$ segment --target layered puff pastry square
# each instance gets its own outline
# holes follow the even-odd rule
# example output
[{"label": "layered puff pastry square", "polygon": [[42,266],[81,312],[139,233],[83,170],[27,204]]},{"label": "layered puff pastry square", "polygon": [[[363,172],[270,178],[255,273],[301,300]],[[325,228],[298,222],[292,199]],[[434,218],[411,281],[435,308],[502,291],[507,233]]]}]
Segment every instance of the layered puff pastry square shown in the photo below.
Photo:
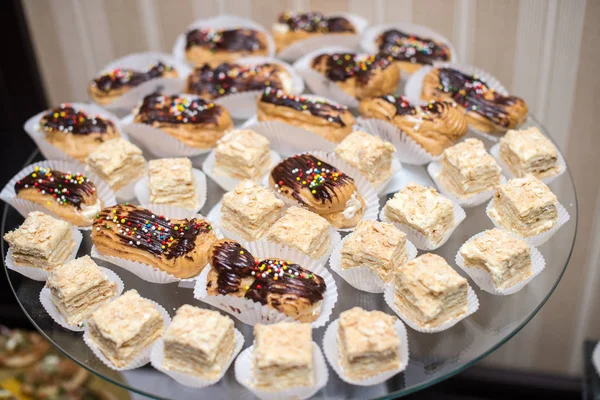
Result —
[{"label": "layered puff pastry square", "polygon": [[394,284],[394,304],[402,313],[414,323],[424,328],[434,328],[446,322],[459,318],[467,313],[467,299],[468,287],[467,280],[452,269],[442,257],[430,253],[426,253],[400,267],[396,272]]},{"label": "layered puff pastry square", "polygon": [[198,203],[195,182],[191,161],[187,158],[166,158],[149,161],[148,182],[151,203],[160,204],[166,204],[191,209],[197,209]]},{"label": "layered puff pastry square", "polygon": [[557,198],[544,183],[532,175],[528,175],[522,178],[514,178],[497,188],[493,200],[493,205],[489,210],[490,215],[503,227],[512,232],[525,237],[533,236],[546,231],[555,226],[558,220]]},{"label": "layered puff pastry square", "polygon": [[506,289],[528,278],[532,275],[532,268],[530,248],[524,240],[517,238],[508,232],[497,228],[485,231],[482,235],[464,244],[459,251],[464,260],[464,266],[471,268],[478,268],[487,271],[491,277],[495,287],[498,289]]},{"label": "layered puff pastry square", "polygon": [[50,270],[63,263],[68,259],[71,254],[75,250],[76,244],[71,231],[71,227],[67,222],[57,219],[38,211],[34,211],[29,213],[22,225],[16,229],[5,234],[4,237],[10,248],[15,265],[21,266],[25,266]]},{"label": "layered puff pastry square", "polygon": [[374,376],[389,370],[398,369],[400,362],[400,350],[401,342],[395,326],[397,318],[380,311],[367,311],[357,306],[340,314],[337,339],[338,350],[344,373],[350,379],[359,380]]},{"label": "layered puff pastry square", "polygon": [[391,224],[369,220],[364,220],[359,223],[357,227],[348,237],[345,241],[341,251],[341,265],[342,269],[348,269],[358,267],[364,267],[369,269],[376,273],[384,282],[389,282],[392,278],[395,269],[404,264],[407,260],[406,241],[406,235]]},{"label": "layered puff pastry square", "polygon": [[469,197],[481,192],[492,190],[500,184],[501,173],[501,169],[494,158],[487,152],[482,141],[478,139],[471,138],[463,141],[445,150],[444,155],[441,162],[442,168],[440,175],[440,179],[449,191],[458,197]]},{"label": "layered puff pastry square", "polygon": [[59,266],[50,271],[46,284],[50,291],[52,301],[62,316],[66,319],[69,324],[78,325],[88,318],[94,310],[117,294],[117,284],[109,280],[106,275],[88,255]]},{"label": "layered puff pastry square", "polygon": [[215,150],[215,174],[221,175],[237,179],[247,179],[256,181],[266,174],[271,167],[270,144],[269,140],[265,137],[251,130],[245,129],[230,131],[224,137],[219,140]]},{"label": "layered puff pastry square", "polygon": [[500,157],[507,165],[512,173],[517,177],[523,177],[529,173],[541,179],[547,177],[557,174],[560,169],[558,162],[558,151],[551,141],[540,132],[535,126],[520,130],[509,130],[500,140],[500,149],[499,153]]},{"label": "layered puff pastry square", "polygon": [[426,187],[413,183],[409,183],[405,188],[395,194],[386,204],[384,208],[384,214],[390,221],[406,225],[420,233],[429,239],[432,243],[436,244],[440,242],[448,231],[452,229],[454,225],[454,206],[452,202],[438,193],[434,188]]},{"label": "layered puff pastry square", "polygon": [[142,150],[127,140],[120,138],[116,138],[103,143],[90,153],[86,159],[86,165],[88,170],[95,173],[103,180],[108,183],[112,190],[116,192],[125,186],[140,179],[146,173],[146,161],[143,155]]},{"label": "layered puff pastry square", "polygon": [[391,177],[392,171],[392,159],[396,149],[392,144],[377,137],[362,131],[354,131],[349,135],[339,144],[335,147],[335,154],[350,165],[360,171],[374,187],[379,187]]},{"label": "layered puff pastry square", "polygon": [[221,222],[223,229],[239,235],[244,239],[248,241],[260,240],[267,231],[283,213],[284,202],[276,197],[270,190],[253,182],[248,180],[244,180],[239,183],[234,190],[227,193],[223,196],[221,206]]},{"label": "layered puff pastry square", "polygon": [[131,289],[121,296],[109,303],[102,306],[92,314],[88,321],[89,329],[88,333],[91,340],[113,365],[119,368],[124,367],[163,334],[165,321],[155,305],[150,301],[141,297],[136,290]]},{"label": "layered puff pastry square", "polygon": [[270,325],[257,324],[254,328],[254,357],[253,366],[254,384],[257,389],[273,391],[279,391],[298,386],[312,386],[314,382],[312,331],[310,324],[290,322],[281,322]]},{"label": "layered puff pastry square", "polygon": [[207,380],[214,379],[223,374],[223,369],[227,363],[235,347],[234,332],[234,324],[232,319],[217,312],[183,304],[177,311],[164,336],[164,360],[163,367],[168,370],[191,374]]},{"label": "layered puff pastry square", "polygon": [[292,206],[285,210],[284,215],[270,226],[265,236],[267,240],[289,247],[294,248],[314,259],[318,259],[326,253],[330,244],[330,232],[331,226],[329,222],[317,214],[299,207]]}]

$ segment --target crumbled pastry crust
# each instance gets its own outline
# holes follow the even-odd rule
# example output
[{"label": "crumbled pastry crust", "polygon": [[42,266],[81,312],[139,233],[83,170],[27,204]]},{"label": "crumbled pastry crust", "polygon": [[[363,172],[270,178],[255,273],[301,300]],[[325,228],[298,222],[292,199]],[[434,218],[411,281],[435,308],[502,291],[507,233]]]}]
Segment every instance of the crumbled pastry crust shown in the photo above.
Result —
[{"label": "crumbled pastry crust", "polygon": [[520,130],[509,130],[500,140],[500,157],[508,166],[513,174],[518,177],[523,177],[528,174],[532,174],[540,179],[554,175],[559,171],[558,158],[558,152],[556,148],[549,139],[544,136],[535,126]]},{"label": "crumbled pastry crust", "polygon": [[194,178],[191,161],[187,158],[167,158],[149,161],[149,173],[148,186],[150,193],[150,202],[160,204],[169,204],[186,208],[193,209],[197,208],[198,203]]},{"label": "crumbled pastry crust", "polygon": [[215,173],[237,179],[245,179],[256,180],[265,175],[271,167],[270,146],[269,140],[263,136],[251,130],[233,130],[219,140],[215,150]]},{"label": "crumbled pastry crust", "polygon": [[146,172],[146,161],[141,150],[130,142],[121,138],[116,138],[103,143],[90,153],[86,159],[87,169],[95,173],[108,184],[115,192],[128,184],[137,180],[143,176]]}]

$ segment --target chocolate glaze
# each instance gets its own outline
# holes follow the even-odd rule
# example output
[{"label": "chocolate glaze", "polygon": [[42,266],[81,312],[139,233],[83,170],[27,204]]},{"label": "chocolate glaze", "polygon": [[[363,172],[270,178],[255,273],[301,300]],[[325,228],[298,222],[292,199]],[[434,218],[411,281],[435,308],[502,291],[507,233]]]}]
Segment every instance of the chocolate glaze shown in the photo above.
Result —
[{"label": "chocolate glaze", "polygon": [[161,62],[159,62],[146,71],[139,71],[123,68],[116,69],[108,73],[102,75],[94,80],[95,86],[100,90],[107,93],[125,86],[134,87],[153,79],[161,77],[165,72],[173,70],[172,66],[168,66]]},{"label": "chocolate glaze", "polygon": [[[395,106],[396,110],[396,115],[417,115],[417,109],[408,99],[403,96],[393,95],[387,95],[384,96],[377,97]],[[423,114],[432,118],[442,113],[446,108],[455,106],[454,103],[446,102],[431,101],[427,105],[420,108]]]},{"label": "chocolate glaze", "polygon": [[325,76],[333,81],[345,81],[351,77],[355,77],[359,84],[363,85],[367,84],[375,68],[385,69],[392,64],[389,55],[377,54],[364,59],[359,58],[356,53],[333,53],[331,54],[322,54],[314,58],[312,62],[312,67],[319,65],[325,58],[326,66]]},{"label": "chocolate glaze", "polygon": [[309,32],[332,33],[347,32],[354,33],[356,29],[350,21],[343,17],[326,17],[321,13],[317,12],[299,13],[293,13],[285,12],[279,15],[278,22],[287,25],[291,30],[295,31],[299,30]]},{"label": "chocolate glaze", "polygon": [[238,52],[242,51],[251,52],[266,48],[259,38],[259,32],[255,30],[246,28],[226,29],[208,29],[194,29],[186,33],[186,50],[194,46],[207,47],[211,52],[220,51]]},{"label": "chocolate glaze", "polygon": [[281,90],[275,90],[268,88],[262,94],[260,101],[280,106],[288,107],[298,111],[308,111],[314,116],[321,118],[326,119],[330,122],[339,124],[341,126],[346,126],[341,117],[341,113],[347,111],[346,107],[323,101],[312,100],[302,96],[296,96],[282,92]]},{"label": "chocolate glaze", "polygon": [[62,104],[61,106],[50,110],[44,115],[40,121],[40,125],[43,130],[49,132],[56,132],[56,131],[78,135],[86,135],[95,133],[104,134],[108,133],[108,128],[115,129],[114,124],[110,121],[97,116],[90,117],[83,111],[76,110],[71,106],[67,104]]},{"label": "chocolate glaze", "polygon": [[21,190],[34,188],[39,192],[43,191],[45,195],[62,205],[68,204],[74,206],[78,209],[81,209],[81,205],[86,197],[93,196],[96,191],[95,185],[84,176],[79,174],[69,174],[58,171],[45,168],[41,168],[16,182],[14,188],[17,195]]},{"label": "chocolate glaze", "polygon": [[[224,295],[237,292],[241,289],[242,278],[250,278],[254,280],[245,293],[245,297],[265,305],[270,294],[284,295],[289,299],[302,298],[307,300],[312,304],[322,300],[326,285],[323,278],[295,264],[276,259],[257,260],[250,253],[237,242],[230,240],[216,242],[211,249],[211,256],[210,263],[213,269],[218,273],[217,284],[217,292]],[[274,275],[276,270],[284,273]],[[276,308],[280,303],[271,303]]]},{"label": "chocolate glaze", "polygon": [[[277,189],[286,194],[291,194],[291,196],[302,204],[307,205],[302,196],[301,191],[311,194],[313,198],[319,201],[323,204],[327,201],[331,202],[334,197],[337,197],[336,189],[341,186],[347,184],[354,183],[353,179],[327,163],[309,154],[293,156],[285,159],[275,166],[271,172],[271,177],[275,183]],[[292,192],[288,193],[291,188]]]},{"label": "chocolate glaze", "polygon": [[[148,252],[158,257],[165,257],[169,259],[185,256],[195,248],[197,236],[211,232],[212,227],[207,221],[195,218],[176,220],[172,221],[162,216],[155,215],[149,210],[139,207],[121,204],[103,209],[96,217],[93,224],[93,229],[110,229],[114,230],[122,243]],[[120,227],[115,226],[120,223]]]},{"label": "chocolate glaze", "polygon": [[409,61],[413,63],[428,65],[432,65],[436,61],[447,61],[451,58],[447,47],[430,39],[424,38],[414,35],[410,35],[395,29],[385,31],[379,36],[379,47],[380,51],[390,55],[395,59],[401,61]]},{"label": "chocolate glaze", "polygon": [[210,123],[217,124],[218,119],[222,112],[222,107],[204,99],[198,98],[189,100],[184,97],[176,95],[171,96],[154,93],[145,97],[139,110],[138,115],[141,123],[150,124],[156,122],[160,123],[179,124],[205,124]]}]

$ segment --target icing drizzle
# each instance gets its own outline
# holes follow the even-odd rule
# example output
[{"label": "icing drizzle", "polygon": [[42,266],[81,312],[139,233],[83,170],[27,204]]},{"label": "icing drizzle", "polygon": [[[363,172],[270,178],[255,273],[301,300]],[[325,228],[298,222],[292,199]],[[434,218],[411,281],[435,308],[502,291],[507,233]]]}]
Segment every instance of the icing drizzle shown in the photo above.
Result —
[{"label": "icing drizzle", "polygon": [[390,55],[397,60],[420,64],[432,65],[434,61],[447,61],[451,58],[447,46],[429,39],[424,38],[414,35],[409,35],[401,31],[394,29],[390,29],[381,34],[379,47],[380,51]]},{"label": "icing drizzle", "polygon": [[107,93],[125,86],[130,87],[134,87],[153,79],[163,76],[165,72],[173,71],[173,67],[168,66],[161,62],[159,62],[145,71],[140,71],[124,68],[117,68],[93,80],[95,86],[100,90]]},{"label": "icing drizzle", "polygon": [[194,46],[207,47],[212,53],[219,50],[233,52],[246,51],[253,52],[266,47],[259,39],[259,32],[255,30],[246,28],[226,29],[217,29],[207,28],[205,29],[194,29],[186,33],[186,50]]},{"label": "icing drizzle", "polygon": [[218,118],[221,114],[222,108],[214,103],[205,100],[201,98],[192,99],[176,95],[171,96],[154,93],[145,97],[139,110],[138,113],[142,123],[151,124],[154,122],[175,124],[212,123],[217,123]]},{"label": "icing drizzle", "polygon": [[447,102],[431,101],[425,106],[416,108],[405,96],[391,95],[384,96],[379,96],[379,98],[395,106],[396,110],[396,115],[408,115],[415,116],[419,113],[421,117],[428,117],[433,118],[443,112],[446,107],[455,106],[453,103]]},{"label": "icing drizzle", "polygon": [[326,17],[321,13],[317,12],[297,13],[285,12],[279,15],[278,22],[286,25],[292,30],[297,31],[299,30],[309,32],[329,33],[344,32],[349,32],[354,33],[355,29],[352,23],[343,17]]},{"label": "icing drizzle", "polygon": [[69,104],[64,103],[55,108],[48,110],[46,114],[40,119],[40,128],[49,133],[58,132],[69,133],[79,135],[84,135],[96,133],[101,134],[106,134],[109,127],[115,129],[114,124],[109,120],[96,116],[91,117],[85,112],[80,110],[76,110]]},{"label": "icing drizzle", "polygon": [[313,68],[322,62],[324,58],[326,61],[326,68],[325,75],[333,81],[344,81],[355,76],[360,84],[367,84],[373,70],[377,68],[386,69],[391,63],[391,58],[387,55],[381,54],[371,55],[367,57],[360,56],[355,53],[334,53],[332,54],[322,54],[314,58],[312,62]]}]

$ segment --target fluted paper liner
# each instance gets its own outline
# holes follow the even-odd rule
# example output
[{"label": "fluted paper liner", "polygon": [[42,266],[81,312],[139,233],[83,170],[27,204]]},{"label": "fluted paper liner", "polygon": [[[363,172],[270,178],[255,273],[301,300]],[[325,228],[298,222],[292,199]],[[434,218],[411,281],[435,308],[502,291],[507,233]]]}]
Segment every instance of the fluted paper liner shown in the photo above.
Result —
[{"label": "fluted paper liner", "polygon": [[[149,180],[148,175],[144,175],[138,182],[135,187],[136,198],[140,204],[163,206],[161,214],[170,216],[177,212],[177,209],[184,208],[176,205],[156,204],[151,203],[149,187],[148,186]],[[207,186],[206,177],[203,172],[195,168],[192,169],[197,200],[197,206],[193,209],[189,210],[194,214],[200,210],[206,202],[207,190]]]},{"label": "fluted paper liner", "polygon": [[[49,271],[42,268],[15,265],[12,251],[9,247],[4,263],[7,268],[36,281],[46,281],[49,275]],[[64,263],[75,259],[81,243],[83,236],[77,227],[71,227],[71,231],[75,242],[75,247],[73,251]]]},{"label": "fluted paper liner", "polygon": [[[490,148],[490,153],[496,160],[502,169],[504,174],[510,179],[514,178],[516,177],[506,162],[502,158],[500,155],[500,142]],[[554,174],[540,179],[547,185],[553,181],[565,172],[567,168],[566,163],[560,151],[556,148],[557,154],[557,165],[559,166],[559,170]]]},{"label": "fluted paper liner", "polygon": [[497,228],[509,231],[519,237],[524,239],[527,242],[533,246],[539,246],[543,244],[553,236],[556,231],[570,219],[570,216],[562,204],[557,203],[557,223],[550,229],[535,235],[526,237],[521,234],[501,225],[491,214],[490,212],[494,204],[494,199],[493,197],[486,207],[486,213],[496,228]]},{"label": "fluted paper liner", "polygon": [[406,233],[408,239],[420,250],[429,251],[437,249],[444,245],[450,237],[456,228],[466,217],[465,211],[457,203],[453,203],[454,224],[453,227],[446,232],[443,237],[438,243],[434,243],[421,233],[407,225],[390,220],[385,214],[385,206],[381,211],[379,217],[381,221],[394,224],[397,228]]},{"label": "fluted paper liner", "polygon": [[250,346],[242,352],[236,360],[235,365],[235,377],[237,382],[253,393],[254,395],[262,400],[277,400],[300,399],[307,399],[313,396],[326,385],[329,377],[327,366],[322,352],[318,345],[313,340],[312,344],[313,348],[313,368],[314,384],[308,387],[304,386],[300,386],[278,391],[266,391],[255,388],[254,383],[254,346]]},{"label": "fluted paper liner", "polygon": [[373,376],[358,380],[349,378],[345,375],[343,367],[341,363],[340,358],[337,339],[339,326],[339,319],[336,319],[328,326],[323,339],[323,347],[326,358],[332,368],[344,382],[354,385],[361,386],[370,386],[382,383],[406,369],[409,359],[409,347],[407,333],[405,326],[398,318],[394,324],[394,328],[400,340],[399,351],[399,367],[386,371]]},{"label": "fluted paper liner", "polygon": [[[52,160],[47,161],[43,161],[31,164],[23,169],[12,178],[4,187],[0,194],[0,199],[14,207],[24,218],[32,211],[40,211],[59,219],[63,219],[56,215],[42,205],[24,199],[18,198],[14,188],[17,181],[27,176],[34,171],[35,167],[44,168],[48,168],[65,173],[81,173],[88,177],[91,182],[93,182],[96,187],[97,198],[102,201],[102,207],[108,207],[116,204],[115,195],[106,182],[99,178],[96,174],[86,171],[81,164],[66,161]],[[86,230],[91,229],[91,224],[88,226],[80,226],[79,229]],[[65,207],[73,207],[70,205],[65,205]]]},{"label": "fluted paper liner", "polygon": [[435,327],[423,327],[415,321],[413,321],[401,312],[394,304],[394,281],[386,287],[384,294],[384,298],[387,304],[400,318],[407,325],[411,328],[419,332],[426,333],[434,333],[443,331],[448,329],[477,311],[479,307],[479,302],[477,297],[471,286],[467,284],[467,310],[465,314],[457,318],[445,322]]},{"label": "fluted paper liner", "polygon": [[[230,191],[234,190],[241,180],[227,176],[217,174],[215,171],[215,151],[213,150],[206,158],[202,165],[202,170],[225,191]],[[281,161],[281,158],[275,151],[271,150],[270,153],[271,166],[266,170],[265,174],[255,180],[259,183],[270,172],[271,168]]]},{"label": "fluted paper liner", "polygon": [[[334,249],[329,260],[330,268],[345,280],[345,281],[356,289],[371,293],[383,293],[387,285],[379,276],[379,275],[367,267],[359,266],[347,269],[343,269],[341,265],[341,252],[344,245],[350,235],[347,235]],[[408,262],[412,260],[416,257],[418,251],[414,245],[408,239],[405,244]]]},{"label": "fluted paper liner", "polygon": [[[56,307],[51,298],[51,292],[49,288],[45,286],[41,291],[39,297],[41,304],[50,317],[59,325],[69,330],[77,332],[81,332],[85,330],[85,321],[78,325],[69,324],[64,316],[59,311]],[[117,291],[113,298],[120,296],[124,289],[124,284],[118,275],[112,271],[103,267],[99,267],[106,275],[109,281],[117,283]],[[93,309],[94,310],[107,303],[105,302],[94,306]]]},{"label": "fluted paper liner", "polygon": [[107,109],[121,112],[124,110],[131,110],[141,100],[146,96],[157,91],[166,94],[175,94],[183,91],[187,77],[192,69],[185,63],[179,61],[169,54],[157,52],[142,52],[130,54],[114,61],[107,65],[100,71],[96,74],[94,78],[118,68],[124,68],[145,71],[151,66],[160,61],[166,65],[174,67],[178,74],[178,78],[169,78],[161,77],[150,80],[132,88],[117,98],[113,102],[104,105],[98,104],[100,106]]},{"label": "fluted paper liner", "polygon": [[[85,343],[92,351],[97,358],[108,367],[116,371],[121,371],[132,370],[143,366],[149,362],[154,342],[149,344],[132,360],[124,367],[116,367],[102,352],[96,345],[89,332],[89,325],[86,324],[83,336],[83,339]],[[171,322],[171,318],[166,309],[156,302],[150,299],[144,298],[151,302],[157,309],[160,313],[163,319],[164,325],[163,324],[164,333]]]},{"label": "fluted paper liner", "polygon": [[[519,291],[523,288],[540,273],[545,269],[545,261],[543,255],[533,246],[529,244],[531,265],[531,276],[521,281],[515,283],[511,286],[503,289],[497,288],[489,272],[484,269],[469,267],[465,266],[464,259],[459,250],[455,257],[455,261],[458,266],[469,275],[474,282],[483,290],[494,295],[510,295]],[[485,232],[480,232],[467,240],[463,245],[463,246],[473,240],[483,236]]]},{"label": "fluted paper liner", "polygon": [[385,193],[386,189],[396,174],[397,174],[401,171],[402,167],[401,163],[395,158],[393,158],[391,164],[391,172],[392,172],[389,178],[385,181],[376,187],[374,187],[376,190],[378,195],[381,195]]},{"label": "fluted paper liner", "polygon": [[600,374],[600,341],[595,347],[592,354],[592,363],[598,374]]},{"label": "fluted paper liner", "polygon": [[163,365],[164,363],[164,340],[161,338],[156,341],[153,346],[150,357],[150,361],[153,367],[159,371],[169,376],[182,385],[195,388],[200,388],[212,385],[221,380],[244,345],[244,337],[238,330],[234,328],[234,348],[226,364],[223,366],[221,374],[216,378],[210,379],[206,379],[190,374],[178,371],[166,369]]},{"label": "fluted paper liner", "polygon": [[382,139],[392,143],[396,148],[395,158],[400,162],[413,165],[424,165],[433,161],[440,160],[442,156],[435,156],[429,153],[408,135],[397,127],[387,121],[373,118],[358,118],[357,123],[363,130]]},{"label": "fluted paper liner", "polygon": [[[195,298],[230,314],[246,324],[254,326],[258,323],[265,324],[271,324],[283,321],[295,321],[292,317],[260,303],[252,300],[230,295],[209,295],[206,288],[208,280],[208,273],[212,268],[209,264],[198,277],[194,291]],[[294,249],[286,247],[265,241],[259,241],[243,245],[256,259],[278,258],[297,264],[309,271],[320,276],[324,279],[326,287],[322,302],[320,313],[317,319],[311,323],[313,328],[324,326],[330,318],[338,297],[337,286],[330,272],[320,263]]]},{"label": "fluted paper liner", "polygon": [[[439,176],[443,168],[441,162],[435,161],[428,165],[427,170],[430,176],[435,183],[440,193],[449,199],[463,207],[468,208],[479,206],[489,200],[494,194],[496,188],[476,193],[467,197],[459,197],[446,187]],[[506,178],[502,175],[500,175],[500,180],[499,184],[502,185],[506,183]]]},{"label": "fluted paper liner", "polygon": [[356,27],[356,34],[330,33],[301,40],[294,42],[280,51],[276,57],[286,60],[295,60],[309,53],[328,46],[338,46],[353,49],[357,49],[361,33],[365,30],[368,25],[368,21],[364,18],[355,14],[341,12],[330,16],[337,16],[346,18]]}]

